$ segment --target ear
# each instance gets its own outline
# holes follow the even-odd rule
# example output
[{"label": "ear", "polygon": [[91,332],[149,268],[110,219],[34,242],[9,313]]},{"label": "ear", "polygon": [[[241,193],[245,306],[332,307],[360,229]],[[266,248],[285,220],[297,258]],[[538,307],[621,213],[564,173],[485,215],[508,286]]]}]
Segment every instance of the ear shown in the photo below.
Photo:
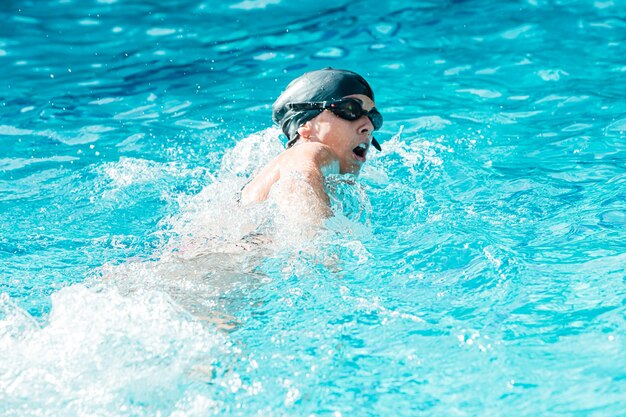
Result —
[{"label": "ear", "polygon": [[313,133],[313,127],[311,122],[309,121],[308,121],[299,127],[297,131],[301,139],[303,139],[307,141],[310,141]]}]

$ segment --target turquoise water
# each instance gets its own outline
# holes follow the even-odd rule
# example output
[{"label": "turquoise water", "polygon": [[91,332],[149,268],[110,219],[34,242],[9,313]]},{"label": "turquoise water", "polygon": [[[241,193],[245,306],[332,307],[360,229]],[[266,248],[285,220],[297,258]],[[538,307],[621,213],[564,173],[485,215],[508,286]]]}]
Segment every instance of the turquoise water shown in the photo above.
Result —
[{"label": "turquoise water", "polygon": [[[177,1],[4,1],[0,7],[0,226],[0,416],[177,416],[414,416],[626,416],[626,103],[626,4],[618,0],[465,1],[319,1],[305,5],[281,0]],[[271,126],[271,103],[290,80],[305,71],[330,66],[362,72],[373,86],[386,122],[378,136],[384,152],[373,152],[358,181],[347,178],[328,179],[336,214],[315,237],[282,219],[270,204],[244,211],[233,202],[237,191],[250,175],[281,149],[278,131]]]}]

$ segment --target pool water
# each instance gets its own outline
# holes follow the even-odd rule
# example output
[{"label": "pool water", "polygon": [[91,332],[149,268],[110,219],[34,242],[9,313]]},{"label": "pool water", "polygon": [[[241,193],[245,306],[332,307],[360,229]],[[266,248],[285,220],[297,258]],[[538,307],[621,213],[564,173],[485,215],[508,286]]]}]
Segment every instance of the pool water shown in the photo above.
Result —
[{"label": "pool water", "polygon": [[[619,416],[626,410],[626,63],[626,3],[616,0],[418,1],[343,1],[229,0],[225,1],[23,0],[0,5],[0,303],[0,415],[5,416],[415,416]],[[367,77],[386,121],[378,136],[384,151],[372,153],[359,178],[334,177],[328,179],[335,214],[317,234],[284,219],[269,202],[246,210],[236,204],[237,193],[248,177],[283,148],[278,130],[271,125],[271,104],[289,81],[304,72],[328,66],[351,69]]]}]

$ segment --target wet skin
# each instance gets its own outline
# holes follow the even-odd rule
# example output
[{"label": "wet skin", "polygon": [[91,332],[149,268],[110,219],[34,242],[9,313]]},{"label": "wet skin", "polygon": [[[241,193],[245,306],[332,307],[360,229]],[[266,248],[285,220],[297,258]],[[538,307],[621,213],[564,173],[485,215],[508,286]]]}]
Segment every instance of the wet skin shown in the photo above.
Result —
[{"label": "wet skin", "polygon": [[[335,173],[340,174],[350,173],[357,175],[366,159],[372,141],[373,125],[369,118],[365,115],[354,121],[344,120],[328,110],[325,110],[316,117],[308,121],[298,129],[300,138],[294,146],[285,150],[261,170],[242,190],[242,203],[249,204],[266,200],[273,186],[280,180],[283,185],[292,195],[276,202],[284,210],[293,210],[293,202],[297,201],[314,217],[320,219],[330,216],[330,203],[324,187],[324,176]],[[355,94],[343,98],[355,98],[361,101],[363,109],[368,111],[375,106],[373,101],[365,95]],[[301,191],[303,178],[310,187],[309,193]]]},{"label": "wet skin", "polygon": [[[301,140],[315,142],[328,146],[339,163],[339,170],[341,174],[349,173],[358,174],[363,164],[366,160],[366,155],[371,143],[374,128],[369,118],[365,115],[354,121],[345,120],[326,109],[319,115],[306,123],[298,129]],[[373,101],[365,95],[355,94],[343,98],[355,98],[361,101],[363,109],[367,111],[371,110],[375,105]],[[354,149],[360,145],[365,146],[365,151],[362,156],[355,154]]]}]

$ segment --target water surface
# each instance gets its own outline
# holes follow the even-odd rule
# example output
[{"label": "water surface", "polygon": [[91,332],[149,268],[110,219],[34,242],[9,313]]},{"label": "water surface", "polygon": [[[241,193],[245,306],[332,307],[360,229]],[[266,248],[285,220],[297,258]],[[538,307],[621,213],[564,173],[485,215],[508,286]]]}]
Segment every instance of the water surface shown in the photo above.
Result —
[{"label": "water surface", "polygon": [[[0,8],[0,108],[0,415],[266,416],[471,415],[622,415],[625,407],[626,204],[625,5],[620,1],[522,0],[499,4],[481,1],[370,1],[295,3],[277,0],[147,2],[108,0],[82,1],[5,2]],[[372,154],[356,185],[342,178],[330,180],[336,214],[313,239],[293,229],[268,205],[242,211],[233,200],[249,175],[282,149],[278,130],[271,127],[271,104],[291,78],[326,65],[361,72],[371,83],[386,121],[378,137],[384,152]]]}]

